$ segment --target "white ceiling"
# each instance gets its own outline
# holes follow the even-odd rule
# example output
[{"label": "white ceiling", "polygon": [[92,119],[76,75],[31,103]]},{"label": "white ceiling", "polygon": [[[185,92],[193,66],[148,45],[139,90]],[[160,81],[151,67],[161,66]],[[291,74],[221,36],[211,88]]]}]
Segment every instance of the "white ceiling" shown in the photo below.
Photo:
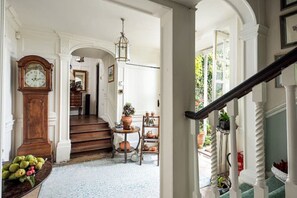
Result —
[{"label": "white ceiling", "polygon": [[125,18],[125,35],[130,41],[131,45],[144,47],[159,48],[160,44],[160,20],[158,15],[165,12],[166,8],[150,1],[144,0],[89,0],[85,1],[79,0],[23,0],[7,0],[8,4],[14,8],[22,25],[26,27],[39,28],[46,30],[54,30],[60,32],[65,32],[77,35],[85,36],[106,41],[115,42],[120,35],[122,23],[120,19],[121,17]]},{"label": "white ceiling", "polygon": [[[131,48],[134,46],[160,49],[160,16],[168,10],[167,8],[148,0],[89,0],[85,1],[79,0],[7,0],[8,6],[12,6],[22,26],[36,29],[40,29],[52,31],[62,32],[94,38],[111,42],[115,42],[120,35],[122,29],[120,17],[125,18],[125,35],[130,40]],[[201,33],[201,31],[209,28],[220,20],[229,18],[234,12],[227,4],[217,0],[202,0],[196,7],[196,31]],[[195,7],[199,0],[171,0],[190,7]]]},{"label": "white ceiling", "polygon": [[195,44],[196,48],[195,51],[197,52],[206,48],[208,48],[213,45],[214,30],[220,30],[226,32],[230,32],[228,20],[236,16],[236,13],[230,5],[225,2],[221,0],[203,0],[197,4],[196,9],[197,7],[196,16],[196,39]]}]

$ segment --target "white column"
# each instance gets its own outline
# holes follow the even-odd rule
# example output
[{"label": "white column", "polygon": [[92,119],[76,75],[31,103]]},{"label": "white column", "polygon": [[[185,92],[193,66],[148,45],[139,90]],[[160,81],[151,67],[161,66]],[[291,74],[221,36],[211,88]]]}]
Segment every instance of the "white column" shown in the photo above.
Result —
[{"label": "white column", "polygon": [[71,56],[69,55],[63,54],[59,54],[60,56],[60,62],[58,70],[57,68],[58,89],[56,92],[58,94],[59,102],[59,122],[59,133],[59,140],[57,145],[56,156],[56,162],[58,163],[70,160],[71,142],[70,144],[69,133],[69,115],[70,107],[69,102],[70,88],[69,90],[70,84],[69,78],[70,66],[70,62]]},{"label": "white column", "polygon": [[[3,82],[4,71],[3,69],[4,57],[4,43],[5,25],[5,0],[0,0],[0,78]],[[0,147],[1,149],[0,154],[1,160],[2,162],[2,152],[3,142],[2,144],[3,138],[3,134],[5,130],[4,117],[4,100],[3,87],[0,87],[0,134]],[[2,195],[2,184],[0,188],[0,192]],[[0,86],[2,86],[5,84],[2,82],[0,82],[1,84]],[[2,170],[2,163],[1,163],[0,167]]]},{"label": "white column", "polygon": [[[193,164],[194,159],[192,134],[190,134],[191,126],[190,120],[184,118],[184,114],[185,110],[194,110],[195,86],[194,66],[195,54],[195,22],[195,9],[190,9],[172,1],[159,1],[172,9],[162,15],[161,20],[161,117],[162,115],[161,123],[160,174],[160,197],[173,198],[178,198],[182,197],[191,198],[195,187],[194,178],[194,169]],[[183,67],[179,67],[182,63]]]},{"label": "white column", "polygon": [[217,145],[216,132],[216,128],[218,124],[218,112],[219,111],[215,110],[209,114],[209,121],[211,128],[211,188],[209,194],[211,198],[214,197],[219,197],[219,194],[217,186],[217,173],[218,175],[217,166]]},{"label": "white column", "polygon": [[236,128],[235,119],[238,114],[238,102],[237,98],[236,98],[231,101],[227,103],[227,110],[230,120],[230,125],[231,153],[231,170],[230,168],[231,181],[232,185],[230,191],[230,197],[233,198],[240,198],[241,196],[241,192],[239,188],[238,179],[238,172],[237,153],[237,149],[236,132]]},{"label": "white column", "polygon": [[286,93],[286,107],[287,129],[287,148],[288,170],[288,176],[285,185],[285,190],[286,198],[291,198],[296,197],[297,189],[297,168],[296,170],[297,164],[297,135],[296,130],[297,132],[296,111],[296,106],[295,95],[297,82],[296,75],[297,75],[296,68],[294,65],[287,68],[282,71],[282,84],[284,85]]},{"label": "white column", "polygon": [[261,83],[254,87],[252,92],[253,96],[253,102],[255,102],[256,106],[256,116],[255,123],[256,129],[255,133],[256,141],[256,182],[254,186],[255,197],[263,197],[268,198],[268,187],[266,186],[265,179],[265,163],[264,130],[264,117],[263,115],[264,105],[266,101],[266,83]]}]

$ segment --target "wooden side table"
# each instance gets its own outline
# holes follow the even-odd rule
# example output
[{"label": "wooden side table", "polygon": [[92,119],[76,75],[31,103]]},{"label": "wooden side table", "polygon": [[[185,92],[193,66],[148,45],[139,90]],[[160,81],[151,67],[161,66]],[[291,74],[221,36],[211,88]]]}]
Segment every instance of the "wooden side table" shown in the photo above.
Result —
[{"label": "wooden side table", "polygon": [[[134,128],[129,130],[125,130],[122,128],[114,128],[116,127],[112,128],[112,143],[113,147],[112,154],[112,158],[113,158],[116,151],[120,153],[124,153],[125,159],[125,161],[123,162],[127,163],[127,153],[133,152],[134,151],[138,152],[138,148],[140,143],[140,128],[138,127],[134,127]],[[127,134],[138,133],[139,139],[138,143],[136,147],[137,148],[130,147],[130,150],[128,151],[125,144],[124,150],[123,152],[120,148],[116,149],[115,150],[115,145],[113,143],[114,137],[114,133],[124,134],[124,140],[126,143],[127,139]]]}]

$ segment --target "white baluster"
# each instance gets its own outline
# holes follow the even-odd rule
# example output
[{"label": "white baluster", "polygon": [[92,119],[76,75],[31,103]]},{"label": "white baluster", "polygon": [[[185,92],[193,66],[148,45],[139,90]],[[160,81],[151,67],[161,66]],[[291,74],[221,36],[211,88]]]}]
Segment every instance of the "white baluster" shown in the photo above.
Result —
[{"label": "white baluster", "polygon": [[297,191],[297,152],[297,132],[296,111],[295,90],[297,83],[296,74],[297,76],[296,66],[292,65],[282,71],[282,84],[284,85],[286,93],[286,107],[287,129],[287,148],[288,170],[288,176],[285,185],[285,190],[286,198],[291,198],[296,197]]},{"label": "white baluster", "polygon": [[237,98],[236,98],[231,101],[227,103],[227,111],[230,118],[230,125],[231,153],[231,172],[230,170],[231,177],[231,181],[232,185],[230,191],[230,197],[233,198],[240,198],[241,196],[241,192],[239,188],[238,179],[238,171],[237,152],[236,133],[236,129],[235,118],[238,114],[238,102]]},{"label": "white baluster", "polygon": [[216,198],[214,197],[219,197],[219,194],[217,186],[217,145],[216,133],[216,129],[218,122],[218,112],[219,111],[215,110],[209,114],[209,121],[211,128],[211,188],[209,193],[207,194],[211,195],[208,197]]},{"label": "white baluster", "polygon": [[193,147],[194,151],[194,186],[192,198],[201,198],[200,188],[199,179],[199,166],[198,149],[197,138],[199,131],[199,121],[193,120],[191,120],[191,132],[193,141],[194,149]]},{"label": "white baluster", "polygon": [[256,106],[256,118],[255,122],[256,126],[256,130],[255,134],[256,138],[256,181],[254,188],[255,197],[259,197],[268,198],[268,187],[266,186],[265,179],[265,163],[264,130],[264,120],[263,111],[264,105],[266,101],[266,83],[261,83],[254,87],[252,92],[253,96],[253,102],[255,102]]}]

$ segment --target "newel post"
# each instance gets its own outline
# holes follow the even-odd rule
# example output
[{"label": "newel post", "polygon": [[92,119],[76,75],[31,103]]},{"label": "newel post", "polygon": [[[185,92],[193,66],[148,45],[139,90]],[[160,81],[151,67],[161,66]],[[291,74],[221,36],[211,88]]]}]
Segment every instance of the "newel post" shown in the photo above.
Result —
[{"label": "newel post", "polygon": [[256,182],[254,186],[254,189],[255,197],[259,197],[268,198],[268,187],[266,186],[265,179],[265,163],[264,130],[264,117],[263,115],[264,105],[266,102],[266,83],[262,83],[255,86],[252,91],[252,98],[256,105],[256,116],[255,120],[256,128],[255,126],[256,145],[255,143],[256,149]]},{"label": "newel post", "polygon": [[218,124],[218,112],[219,111],[215,110],[209,114],[209,121],[211,128],[211,183],[210,196],[208,196],[212,198],[217,197],[219,197],[219,194],[217,186],[217,173],[218,175],[217,166],[217,145],[216,132],[216,128]]},{"label": "newel post", "polygon": [[297,135],[296,106],[295,96],[297,81],[296,74],[297,76],[296,66],[292,66],[288,67],[283,70],[281,75],[282,79],[282,83],[285,88],[286,94],[286,105],[287,139],[287,148],[288,170],[288,176],[285,185],[285,193],[287,198],[291,198],[296,197],[297,191],[297,168],[296,170],[297,164]]},{"label": "newel post", "polygon": [[230,119],[230,139],[231,145],[231,172],[230,170],[231,177],[231,181],[232,185],[230,191],[230,197],[233,198],[240,198],[241,196],[241,192],[239,188],[238,179],[238,170],[237,153],[237,149],[236,132],[236,128],[235,119],[238,114],[238,99],[236,98],[227,103],[227,111],[229,115]]}]

